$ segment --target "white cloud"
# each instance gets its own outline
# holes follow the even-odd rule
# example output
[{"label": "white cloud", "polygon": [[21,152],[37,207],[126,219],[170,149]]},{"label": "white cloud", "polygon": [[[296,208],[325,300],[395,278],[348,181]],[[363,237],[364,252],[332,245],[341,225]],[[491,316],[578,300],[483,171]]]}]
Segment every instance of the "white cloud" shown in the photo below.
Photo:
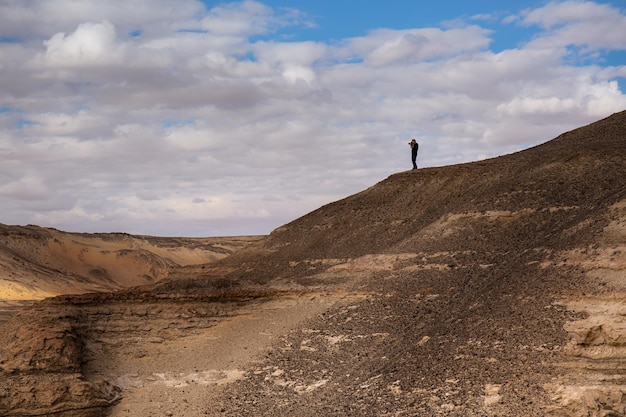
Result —
[{"label": "white cloud", "polygon": [[[608,66],[600,55],[611,48],[624,49],[624,14],[597,2],[555,2],[507,20],[538,28],[538,32],[519,47],[493,52],[488,46],[499,34],[474,23],[437,28],[386,29],[334,42],[289,42],[269,36],[293,24],[310,25],[299,11],[272,8],[254,1],[224,3],[209,10],[196,1],[152,0],[115,3],[86,0],[6,1],[0,5],[0,35],[22,41],[0,44],[0,205],[3,223],[33,223],[75,231],[126,231],[132,233],[180,235],[210,235],[264,233],[328,202],[361,190],[394,172],[410,168],[407,138],[417,137],[420,142],[419,166],[450,164],[507,153],[551,138],[562,132],[626,108],[626,97],[616,80],[626,75],[626,66]],[[578,47],[585,60],[571,60],[571,45]]]},{"label": "white cloud", "polygon": [[489,31],[476,26],[468,26],[460,28],[453,28],[446,30],[431,28],[395,31],[397,30],[383,29],[374,31],[366,36],[349,40],[344,49],[337,52],[338,56],[347,56],[354,55],[358,58],[362,58],[367,64],[374,66],[381,66],[393,64],[405,64],[423,60],[432,60],[449,58],[459,54],[477,51],[487,48],[489,41]]},{"label": "white cloud", "polygon": [[254,45],[254,52],[260,61],[266,61],[274,65],[284,63],[291,63],[305,65],[310,65],[325,56],[327,52],[326,46],[313,42],[293,42],[289,43],[269,42],[259,42]]},{"label": "white cloud", "polygon": [[296,83],[299,81],[303,81],[308,84],[313,83],[316,79],[316,75],[314,71],[310,68],[305,67],[300,65],[288,65],[283,72],[283,77],[292,83]]},{"label": "white cloud", "polygon": [[222,4],[215,7],[202,19],[201,27],[209,32],[218,36],[229,36],[233,35],[242,36],[248,36],[262,34],[272,30],[272,24],[281,24],[275,17],[272,9],[258,2],[245,0],[241,3],[227,4]]},{"label": "white cloud", "polygon": [[561,2],[552,2],[541,8],[530,10],[525,13],[524,22],[527,24],[539,24],[546,29],[551,29],[558,26],[564,25],[577,24],[583,22],[599,22],[616,17],[615,11],[611,6],[596,3],[591,1],[584,1],[570,0]]},{"label": "white cloud", "polygon": [[550,91],[538,91],[534,94],[518,95],[508,102],[499,105],[498,110],[501,115],[517,116],[534,115],[550,116],[573,113],[578,114],[586,114],[600,118],[615,111],[620,108],[626,108],[626,98],[618,88],[617,82],[602,82],[604,83],[582,82],[573,84],[573,94],[567,97],[552,95],[546,95]]},{"label": "white cloud", "polygon": [[97,66],[117,64],[121,63],[124,53],[124,47],[117,44],[116,29],[112,23],[106,20],[100,23],[83,23],[71,34],[66,36],[63,32],[53,35],[49,40],[43,41],[46,47],[45,60],[48,65],[57,66]]},{"label": "white cloud", "polygon": [[44,182],[42,178],[36,175],[27,175],[16,180],[0,185],[0,196],[6,197],[18,200],[43,200],[52,196],[52,194]]},{"label": "white cloud", "polygon": [[73,30],[82,23],[91,22],[109,21],[114,23],[122,33],[129,33],[133,31],[139,31],[151,36],[197,27],[198,22],[196,16],[204,12],[204,7],[200,2],[194,1],[162,0],[142,0],[119,2],[105,2],[93,0],[4,0],[0,5],[1,32],[3,36],[20,38],[26,41],[42,38],[47,39],[52,34]]},{"label": "white cloud", "polygon": [[89,135],[89,132],[110,122],[100,114],[83,110],[73,113],[56,113],[50,112],[37,114],[33,114],[30,118],[34,125],[29,129],[32,134],[41,134],[58,136],[77,135]]},{"label": "white cloud", "polygon": [[626,49],[626,16],[611,6],[590,1],[566,1],[562,2],[551,2],[544,7],[527,12],[522,21],[524,25],[538,25],[547,30],[531,42],[533,47],[547,47],[556,48],[569,45],[586,46],[592,50],[599,48],[609,48]]}]

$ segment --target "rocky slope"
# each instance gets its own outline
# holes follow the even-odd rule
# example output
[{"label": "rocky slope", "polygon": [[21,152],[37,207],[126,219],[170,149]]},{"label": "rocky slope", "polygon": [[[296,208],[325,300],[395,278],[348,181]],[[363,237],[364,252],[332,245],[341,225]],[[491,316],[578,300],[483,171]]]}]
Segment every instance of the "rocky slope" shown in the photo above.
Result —
[{"label": "rocky slope", "polygon": [[62,297],[46,300],[19,314],[0,329],[0,415],[127,416],[160,415],[206,416],[382,416],[386,415],[505,416],[626,416],[626,111],[521,152],[480,162],[398,173],[360,193],[321,208],[278,229],[260,241],[212,264],[182,266],[157,283],[112,293]]}]

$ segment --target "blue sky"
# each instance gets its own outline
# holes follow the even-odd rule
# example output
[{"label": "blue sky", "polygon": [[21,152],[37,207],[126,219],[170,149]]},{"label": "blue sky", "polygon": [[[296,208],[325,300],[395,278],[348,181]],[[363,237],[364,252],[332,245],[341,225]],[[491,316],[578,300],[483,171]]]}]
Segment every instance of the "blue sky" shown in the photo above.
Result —
[{"label": "blue sky", "polygon": [[[348,0],[326,1],[293,1],[271,0],[264,3],[276,8],[296,8],[305,13],[312,25],[295,28],[291,27],[278,33],[291,41],[304,41],[309,40],[327,42],[340,41],[347,38],[365,35],[372,30],[380,28],[407,29],[419,27],[448,27],[457,24],[477,24],[495,32],[491,40],[490,49],[495,52],[514,48],[527,41],[541,30],[536,26],[516,23],[517,17],[524,12],[550,4],[550,0],[471,0],[450,0],[430,2],[403,0],[364,2],[355,7],[355,2]],[[626,63],[626,51],[602,51],[608,64],[617,65]],[[626,10],[626,3],[621,0],[596,2],[600,4],[609,5],[618,10]],[[203,1],[209,7],[217,2]]]},{"label": "blue sky", "polygon": [[[434,2],[426,2],[403,0],[360,2],[356,7],[354,1],[347,0],[327,1],[299,1],[293,2],[277,0],[272,0],[264,3],[277,8],[297,8],[305,12],[314,24],[310,27],[304,27],[297,31],[289,31],[295,40],[339,40],[350,37],[366,35],[369,31],[379,28],[409,29],[419,27],[436,27],[452,24],[456,21],[466,21],[482,16],[496,23],[503,17],[530,7],[545,4],[545,1],[511,0],[512,1],[482,0],[467,1],[459,0],[450,0]],[[208,6],[216,2],[205,1]]]},{"label": "blue sky", "polygon": [[399,1],[378,2],[255,0],[225,2],[186,0],[137,0],[117,3],[92,0],[3,0],[0,9],[0,224],[35,224],[76,232],[123,232],[154,235],[203,236],[263,234],[321,206],[364,189],[394,173],[411,168],[408,142],[413,136],[420,142],[419,167],[448,165],[502,155],[544,142],[564,132],[626,109],[626,8],[623,1],[448,0],[435,2]]}]

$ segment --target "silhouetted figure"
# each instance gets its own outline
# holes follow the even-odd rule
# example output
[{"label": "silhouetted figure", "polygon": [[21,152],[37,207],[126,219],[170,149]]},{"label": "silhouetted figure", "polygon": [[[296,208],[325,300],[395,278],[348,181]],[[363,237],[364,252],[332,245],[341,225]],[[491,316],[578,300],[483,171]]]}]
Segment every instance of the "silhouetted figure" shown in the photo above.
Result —
[{"label": "silhouetted figure", "polygon": [[412,139],[409,143],[409,144],[411,148],[411,157],[413,165],[413,169],[417,169],[416,158],[417,158],[418,148],[419,146],[415,139]]}]

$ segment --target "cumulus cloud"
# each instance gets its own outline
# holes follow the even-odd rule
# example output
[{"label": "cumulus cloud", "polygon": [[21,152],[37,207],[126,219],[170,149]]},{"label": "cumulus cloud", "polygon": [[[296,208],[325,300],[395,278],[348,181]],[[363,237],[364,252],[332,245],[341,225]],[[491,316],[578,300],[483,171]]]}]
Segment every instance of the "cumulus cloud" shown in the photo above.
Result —
[{"label": "cumulus cloud", "polygon": [[71,34],[67,36],[61,32],[54,35],[48,40],[43,42],[47,49],[44,56],[46,63],[52,66],[97,66],[118,64],[122,62],[124,53],[123,46],[117,44],[115,27],[108,20],[98,23],[83,23]]},{"label": "cumulus cloud", "polygon": [[292,9],[276,9],[257,1],[229,2],[209,8],[194,0],[142,0],[114,3],[91,0],[6,0],[0,6],[0,100],[0,204],[3,214],[2,223],[33,223],[73,231],[123,231],[133,233],[196,236],[265,233],[317,207],[363,189],[395,172],[410,168],[407,139],[417,137],[420,142],[419,166],[452,164],[504,154],[550,139],[562,132],[626,108],[626,97],[618,81],[626,76],[626,66],[606,64],[605,53],[626,50],[625,17],[620,10],[592,1],[558,1],[505,18],[501,25],[522,25],[533,30],[526,40],[496,52],[490,46],[499,35],[493,17],[439,27],[420,27],[400,30],[377,28],[364,35],[332,41],[288,41],[280,34],[312,23],[303,12]]},{"label": "cumulus cloud", "polygon": [[622,50],[626,48],[626,16],[611,6],[590,1],[575,1],[571,0],[562,2],[551,2],[544,7],[528,11],[524,15],[522,21],[523,25],[538,25],[547,30],[531,42],[532,47],[562,47],[572,45],[587,48],[588,53],[598,49],[611,48]]}]

